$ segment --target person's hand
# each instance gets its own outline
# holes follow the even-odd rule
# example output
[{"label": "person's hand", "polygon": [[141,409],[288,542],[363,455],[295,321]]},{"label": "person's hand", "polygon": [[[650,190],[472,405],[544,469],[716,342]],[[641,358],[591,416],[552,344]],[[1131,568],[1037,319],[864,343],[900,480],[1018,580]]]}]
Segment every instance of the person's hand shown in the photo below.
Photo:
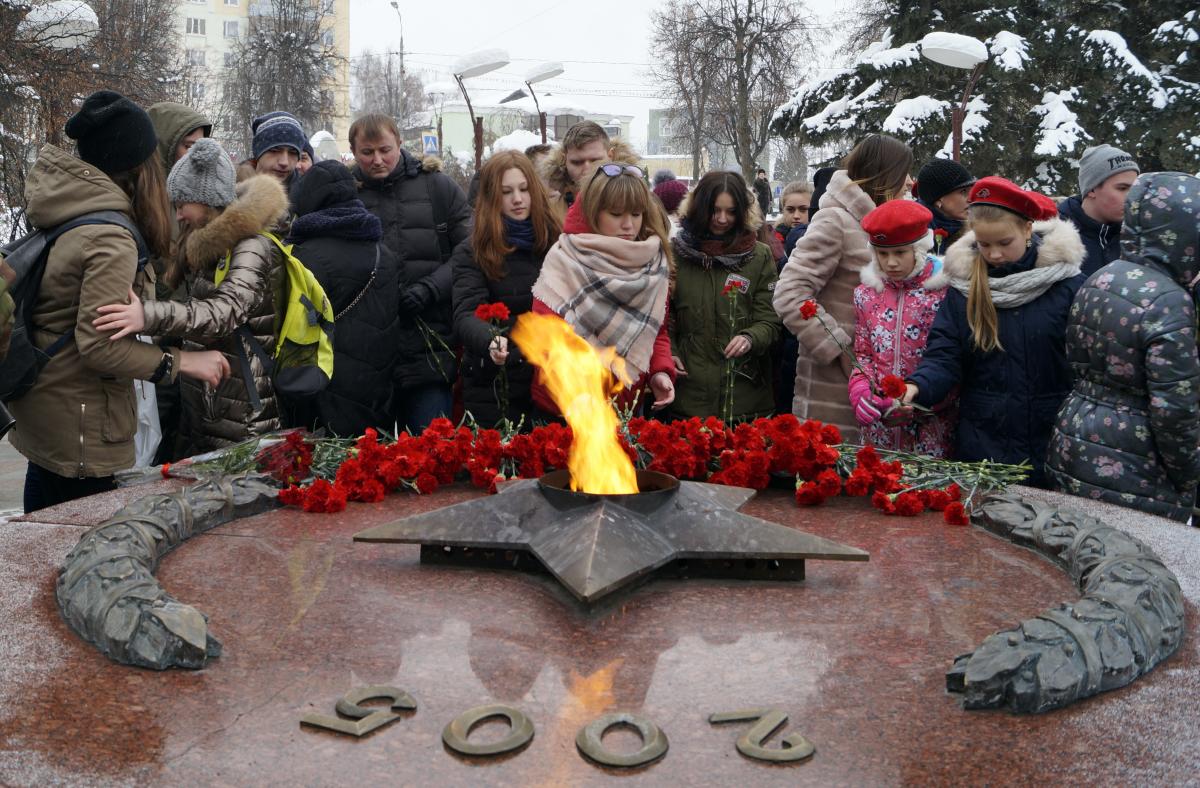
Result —
[{"label": "person's hand", "polygon": [[418,280],[400,291],[399,304],[401,313],[407,313],[412,317],[423,311],[435,301],[435,294],[430,286]]},{"label": "person's hand", "polygon": [[859,398],[853,404],[855,416],[860,425],[865,427],[876,422],[893,407],[895,401],[891,398],[883,397],[878,397],[868,392]]},{"label": "person's hand", "polygon": [[903,404],[908,405],[912,404],[919,393],[919,388],[915,385],[911,383],[906,383],[906,393],[903,399]]},{"label": "person's hand", "polygon": [[725,358],[730,359],[737,358],[743,356],[749,352],[752,346],[752,340],[747,335],[739,334],[732,338],[725,348],[724,353]]},{"label": "person's hand", "polygon": [[672,359],[675,369],[677,377],[686,377],[688,374],[680,357],[676,355],[672,355]]},{"label": "person's hand", "polygon": [[897,427],[905,425],[913,421],[915,413],[913,406],[901,404],[899,401],[894,401],[893,406],[883,414],[882,423],[887,427]]},{"label": "person's hand", "polygon": [[180,374],[203,382],[211,386],[216,387],[224,379],[230,376],[231,372],[230,364],[222,352],[214,351],[185,351],[181,353],[180,366]]},{"label": "person's hand", "polygon": [[848,380],[855,370],[853,362],[847,357],[845,353],[841,353],[838,357],[839,363],[842,370]]},{"label": "person's hand", "polygon": [[649,383],[649,387],[654,396],[654,400],[652,406],[652,410],[660,410],[673,402],[675,397],[675,391],[673,383],[669,375],[664,372],[658,372],[651,376]]},{"label": "person's hand", "polygon": [[111,341],[120,339],[128,335],[135,335],[142,332],[145,326],[145,317],[142,302],[131,287],[128,294],[130,300],[128,304],[113,304],[100,306],[97,311],[101,315],[93,321],[93,325],[96,330],[104,332],[109,331],[115,332],[109,339]]},{"label": "person's hand", "polygon": [[500,336],[496,336],[489,346],[489,354],[492,362],[498,366],[504,366],[508,357],[508,342],[506,337]]}]

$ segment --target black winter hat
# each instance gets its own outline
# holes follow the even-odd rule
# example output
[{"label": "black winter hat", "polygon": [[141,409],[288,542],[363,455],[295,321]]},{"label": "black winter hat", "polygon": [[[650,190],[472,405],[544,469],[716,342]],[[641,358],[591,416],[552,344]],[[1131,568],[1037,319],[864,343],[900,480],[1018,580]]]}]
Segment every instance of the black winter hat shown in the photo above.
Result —
[{"label": "black winter hat", "polygon": [[154,126],[148,114],[134,102],[114,91],[100,90],[88,96],[79,110],[66,122],[65,133],[76,142],[79,157],[109,175],[130,170],[143,163],[156,152],[158,141]]},{"label": "black winter hat", "polygon": [[948,193],[973,185],[977,180],[967,169],[957,162],[947,159],[934,158],[923,166],[917,175],[917,190],[919,198],[930,208],[936,201]]},{"label": "black winter hat", "polygon": [[349,169],[339,161],[332,159],[315,163],[306,174],[294,180],[289,191],[289,197],[292,209],[298,217],[303,215],[358,199],[357,185]]}]

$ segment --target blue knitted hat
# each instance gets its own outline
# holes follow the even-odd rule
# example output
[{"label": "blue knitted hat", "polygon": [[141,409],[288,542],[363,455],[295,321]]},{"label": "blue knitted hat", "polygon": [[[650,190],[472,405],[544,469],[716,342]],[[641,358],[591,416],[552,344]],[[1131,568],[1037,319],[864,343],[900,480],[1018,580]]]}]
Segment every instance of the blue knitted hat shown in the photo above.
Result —
[{"label": "blue knitted hat", "polygon": [[253,134],[252,147],[252,158],[257,159],[265,152],[277,147],[284,146],[293,148],[299,156],[308,141],[304,130],[297,118],[288,112],[274,111],[254,118],[251,122],[251,129]]}]

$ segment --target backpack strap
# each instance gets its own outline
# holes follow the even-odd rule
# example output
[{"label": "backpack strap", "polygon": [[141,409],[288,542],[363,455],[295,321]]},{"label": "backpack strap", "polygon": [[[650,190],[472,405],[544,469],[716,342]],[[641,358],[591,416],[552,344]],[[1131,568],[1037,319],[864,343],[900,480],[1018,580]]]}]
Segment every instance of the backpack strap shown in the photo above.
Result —
[{"label": "backpack strap", "polygon": [[437,234],[439,250],[439,262],[443,263],[450,258],[453,252],[450,240],[446,212],[446,206],[436,196],[433,184],[434,179],[429,172],[419,176],[423,180],[431,204],[434,222],[434,229]]},{"label": "backpack strap", "polygon": [[[41,253],[42,267],[38,274],[37,288],[26,291],[32,293],[40,289],[40,280],[52,246],[56,240],[70,230],[83,226],[102,225],[115,225],[126,229],[132,236],[137,248],[137,271],[142,272],[149,260],[149,250],[140,232],[126,214],[112,210],[103,210],[84,214],[47,230],[45,234],[45,244]],[[74,326],[42,351],[48,359],[53,357],[59,352],[74,338]],[[27,310],[28,319],[32,318],[32,310]]]},{"label": "backpack strap", "polygon": [[262,403],[258,393],[246,348],[248,347],[258,357],[268,377],[273,371],[273,361],[261,344],[245,324],[235,329],[235,335],[238,339],[237,346],[239,367],[252,411],[257,412],[262,409]]}]

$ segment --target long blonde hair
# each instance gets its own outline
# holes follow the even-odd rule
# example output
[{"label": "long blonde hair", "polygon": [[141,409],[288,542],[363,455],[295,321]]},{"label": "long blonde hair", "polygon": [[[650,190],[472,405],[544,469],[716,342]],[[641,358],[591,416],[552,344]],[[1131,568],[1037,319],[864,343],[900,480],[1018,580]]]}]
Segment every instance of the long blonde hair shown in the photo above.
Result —
[{"label": "long blonde hair", "polygon": [[[976,251],[971,275],[966,308],[968,324],[971,330],[975,348],[983,352],[1004,351],[998,333],[998,314],[991,293],[988,277],[988,265],[980,252]],[[977,204],[969,206],[968,225],[972,229],[977,222],[1010,222],[1022,229],[1029,220],[1011,211],[990,204]]]}]

